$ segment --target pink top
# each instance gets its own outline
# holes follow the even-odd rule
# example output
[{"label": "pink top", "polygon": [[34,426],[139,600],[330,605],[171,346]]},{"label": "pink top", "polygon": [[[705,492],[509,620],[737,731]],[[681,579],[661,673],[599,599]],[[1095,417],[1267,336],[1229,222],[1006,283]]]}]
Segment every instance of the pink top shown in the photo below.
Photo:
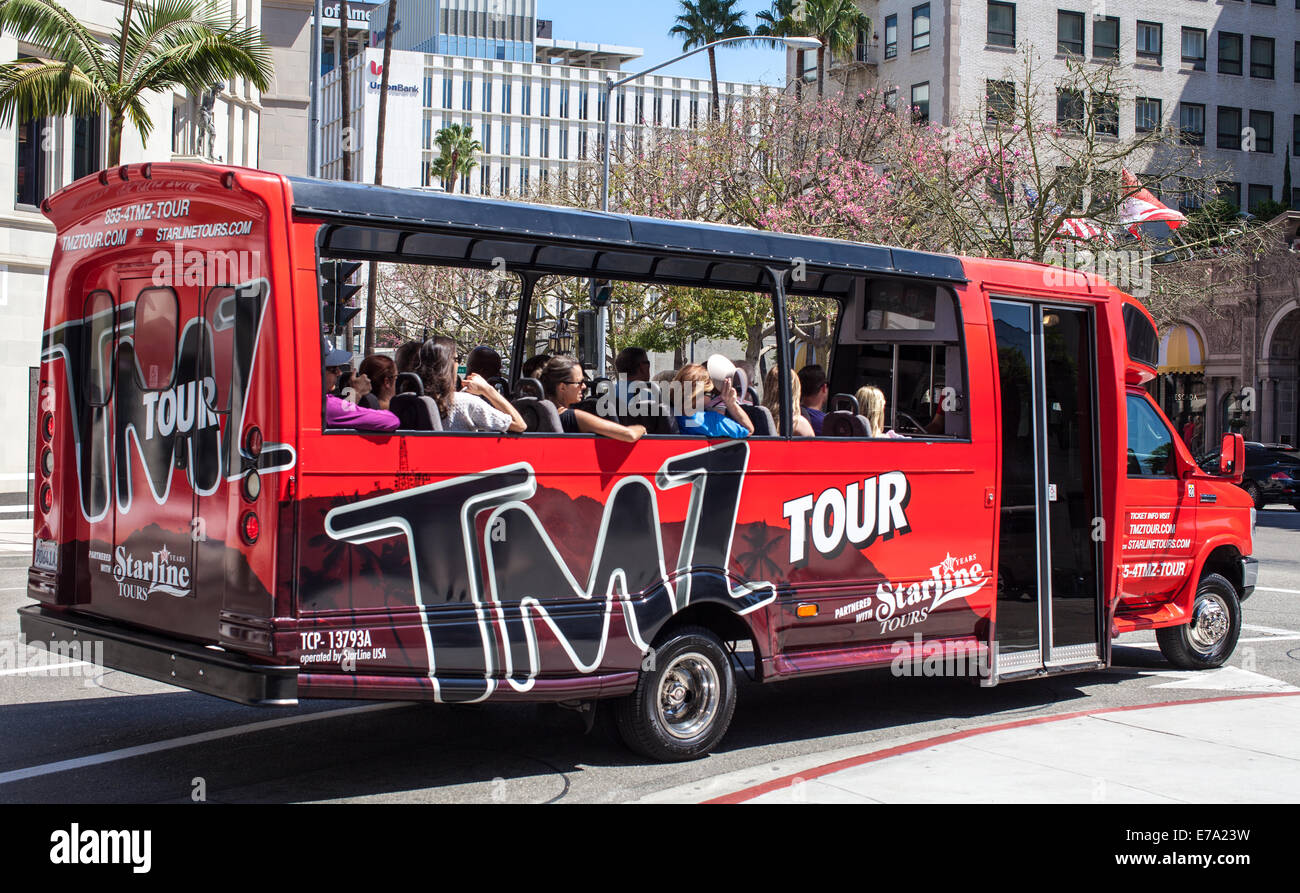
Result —
[{"label": "pink top", "polygon": [[396,430],[400,424],[398,417],[390,411],[364,408],[331,394],[326,394],[326,423],[329,428],[351,428],[368,430],[387,431]]}]

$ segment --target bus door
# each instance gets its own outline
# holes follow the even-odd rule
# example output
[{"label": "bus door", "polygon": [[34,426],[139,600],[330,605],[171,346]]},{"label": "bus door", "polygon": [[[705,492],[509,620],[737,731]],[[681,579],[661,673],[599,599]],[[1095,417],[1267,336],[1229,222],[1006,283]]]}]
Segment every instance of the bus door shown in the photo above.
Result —
[{"label": "bus door", "polygon": [[1103,612],[1099,549],[1101,540],[1097,448],[1095,318],[1092,309],[996,299],[991,302],[998,356],[1001,403],[1002,466],[994,674],[1002,677],[1097,663],[1101,658],[1100,634]]},{"label": "bus door", "polygon": [[197,289],[156,285],[152,276],[120,278],[120,307],[113,380],[112,491],[110,514],[118,516],[112,532],[112,574],[114,582],[110,613],[178,631],[195,632],[198,612],[193,610],[194,542],[191,532],[200,488],[189,478],[200,452],[199,432],[211,427],[211,414],[205,411],[201,381],[196,382],[199,326],[189,324],[202,314],[197,305]]}]

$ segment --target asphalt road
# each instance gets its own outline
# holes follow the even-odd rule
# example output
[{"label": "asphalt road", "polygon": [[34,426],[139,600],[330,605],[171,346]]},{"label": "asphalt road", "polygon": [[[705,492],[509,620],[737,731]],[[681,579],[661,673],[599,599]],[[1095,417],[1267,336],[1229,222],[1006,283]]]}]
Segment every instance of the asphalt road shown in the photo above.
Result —
[{"label": "asphalt road", "polygon": [[728,773],[779,762],[787,767],[845,747],[869,748],[1023,717],[1300,686],[1300,510],[1273,509],[1260,512],[1255,551],[1261,562],[1260,588],[1245,605],[1243,634],[1228,673],[1177,673],[1156,651],[1153,634],[1132,634],[1116,641],[1114,666],[1105,671],[980,688],[966,679],[896,678],[882,670],[761,686],[742,681],[732,729],[713,755],[690,764],[647,764],[622,747],[598,714],[589,733],[583,717],[569,711],[525,705],[456,707],[331,701],[285,710],[247,708],[111,671],[85,676],[33,672],[17,643],[17,607],[25,603],[25,570],[16,556],[0,557],[0,802],[189,802],[200,797],[208,802],[622,802],[642,799]]}]

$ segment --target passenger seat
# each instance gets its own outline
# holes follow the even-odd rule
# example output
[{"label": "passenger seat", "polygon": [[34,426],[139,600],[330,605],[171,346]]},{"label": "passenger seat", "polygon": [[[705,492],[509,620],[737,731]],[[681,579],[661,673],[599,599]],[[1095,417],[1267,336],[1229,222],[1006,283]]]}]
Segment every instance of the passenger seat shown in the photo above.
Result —
[{"label": "passenger seat", "polygon": [[512,405],[518,410],[526,425],[526,431],[530,432],[553,433],[561,433],[562,429],[557,409],[551,401],[532,397],[519,397],[512,401]]}]

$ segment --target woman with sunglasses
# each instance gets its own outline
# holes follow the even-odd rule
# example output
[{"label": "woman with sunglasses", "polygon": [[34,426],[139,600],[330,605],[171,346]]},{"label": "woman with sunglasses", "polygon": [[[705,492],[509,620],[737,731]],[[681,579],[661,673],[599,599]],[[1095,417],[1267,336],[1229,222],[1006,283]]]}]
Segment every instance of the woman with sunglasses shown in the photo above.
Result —
[{"label": "woman with sunglasses", "polygon": [[554,403],[559,413],[562,428],[565,433],[583,433],[596,434],[626,442],[636,442],[647,432],[643,425],[626,426],[573,407],[585,397],[588,386],[581,364],[574,358],[567,356],[556,356],[548,361],[539,374],[546,398]]}]

